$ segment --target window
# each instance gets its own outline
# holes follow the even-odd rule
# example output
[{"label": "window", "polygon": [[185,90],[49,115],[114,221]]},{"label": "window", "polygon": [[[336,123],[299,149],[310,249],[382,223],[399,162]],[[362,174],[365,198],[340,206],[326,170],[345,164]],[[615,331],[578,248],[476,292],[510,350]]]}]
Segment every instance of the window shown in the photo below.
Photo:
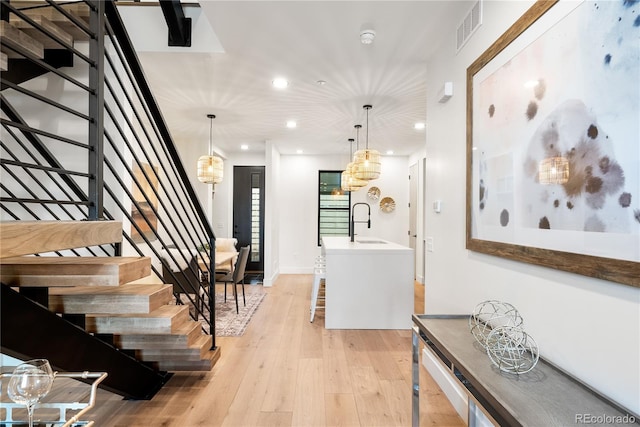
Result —
[{"label": "window", "polygon": [[349,231],[350,197],[350,192],[341,190],[341,175],[342,171],[319,171],[319,183],[318,224],[318,245],[321,245],[321,238],[324,236],[349,236]]}]

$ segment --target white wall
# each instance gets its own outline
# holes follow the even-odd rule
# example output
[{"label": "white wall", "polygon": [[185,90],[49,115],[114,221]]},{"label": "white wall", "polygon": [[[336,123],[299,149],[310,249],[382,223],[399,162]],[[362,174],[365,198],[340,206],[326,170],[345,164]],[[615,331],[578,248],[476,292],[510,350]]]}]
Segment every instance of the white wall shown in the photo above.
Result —
[{"label": "white wall", "polygon": [[[307,274],[311,273],[315,257],[319,254],[320,249],[317,245],[318,195],[318,170],[342,170],[346,162],[344,155],[323,156],[284,155],[280,157],[279,201],[280,217],[280,274]],[[408,171],[408,157],[382,156],[381,177],[362,189],[352,194],[352,203],[361,202],[369,203],[371,207],[371,229],[367,229],[365,224],[356,224],[356,233],[361,236],[375,236],[408,246],[408,206],[409,194]],[[396,202],[396,210],[391,213],[380,212],[378,201],[367,199],[366,190],[372,186],[377,186],[381,191],[381,197],[391,196]],[[357,208],[356,220],[366,219],[366,209]]]},{"label": "white wall", "polygon": [[[425,306],[427,313],[470,313],[476,304],[489,298],[511,302],[524,316],[527,331],[537,340],[541,355],[636,413],[640,412],[640,289],[473,252],[465,250],[465,198],[466,68],[518,18],[531,5],[531,1],[509,2],[487,0],[484,4],[484,22],[465,47],[456,56],[454,41],[454,28],[428,64],[426,205],[437,199],[442,199],[442,213],[436,214],[430,209],[425,210],[426,236],[434,238],[434,251],[426,253]],[[445,105],[437,102],[437,91],[446,80],[454,82],[454,96]]]},{"label": "white wall", "polygon": [[267,141],[266,146],[266,158],[265,191],[266,195],[265,206],[265,234],[264,273],[263,286],[272,286],[279,274],[280,270],[280,253],[279,249],[280,245],[280,217],[281,211],[279,202],[281,190],[280,186],[281,156],[277,149],[271,142]]}]

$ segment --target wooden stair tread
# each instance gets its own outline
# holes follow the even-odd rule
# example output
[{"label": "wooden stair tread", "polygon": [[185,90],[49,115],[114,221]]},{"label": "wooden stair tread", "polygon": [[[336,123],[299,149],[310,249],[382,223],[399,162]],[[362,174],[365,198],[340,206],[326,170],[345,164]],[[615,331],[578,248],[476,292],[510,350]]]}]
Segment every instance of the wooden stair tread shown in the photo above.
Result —
[{"label": "wooden stair tread", "polygon": [[172,362],[192,361],[196,362],[205,359],[211,348],[212,342],[212,336],[201,334],[193,344],[180,348],[175,348],[169,349],[165,348],[159,349],[143,349],[136,351],[136,355],[143,361],[149,361],[158,362],[163,361]]},{"label": "wooden stair tread", "polygon": [[[44,58],[44,47],[42,43],[34,39],[24,32],[16,28],[8,22],[0,20],[0,36],[3,40],[3,42],[11,46],[18,46],[26,50],[35,57],[40,59]],[[22,55],[15,53],[12,49],[8,49],[5,51],[9,57],[19,57]]]},{"label": "wooden stair tread", "polygon": [[146,257],[20,257],[2,258],[0,265],[0,273],[2,282],[14,286],[52,287],[61,286],[118,286],[149,275],[151,271],[150,266],[150,258]]},{"label": "wooden stair tread", "polygon": [[165,371],[210,371],[220,357],[221,351],[219,347],[214,350],[209,350],[201,360],[197,361],[161,361],[157,363],[158,369]]},{"label": "wooden stair tread", "polygon": [[[30,17],[42,16],[51,21],[78,40],[88,40],[89,36],[72,22],[65,16],[52,7],[48,6],[43,8],[21,10],[24,14]],[[90,12],[87,4],[78,3],[73,4],[65,4],[61,6],[73,15],[88,23]],[[16,1],[12,0],[11,3],[16,8],[21,9],[27,7],[32,7],[37,4],[47,5],[43,2],[25,1]],[[20,19],[17,15],[11,13],[10,23]]]},{"label": "wooden stair tread", "polygon": [[201,334],[201,323],[190,320],[176,327],[173,332],[165,334],[155,333],[126,334],[114,336],[114,342],[117,347],[124,349],[160,349],[183,348],[192,345]]},{"label": "wooden stair tread", "polygon": [[59,287],[49,289],[49,308],[52,312],[79,314],[116,313],[120,314],[129,313],[147,313],[155,310],[173,300],[173,290],[171,285],[159,284],[142,284],[136,285],[127,284],[117,287],[107,286]]},{"label": "wooden stair tread", "polygon": [[[17,19],[15,20],[11,20],[11,24],[39,42],[43,44],[44,48],[49,48],[60,49],[64,47],[46,34],[40,31],[27,22],[21,19]],[[45,17],[40,15],[37,15],[29,17],[35,22],[43,28],[49,31],[58,37],[69,46],[73,46],[73,36]]]},{"label": "wooden stair tread", "polygon": [[126,284],[117,287],[107,286],[92,286],[60,287],[52,287],[49,291],[49,295],[121,295],[142,296],[146,296],[158,291],[165,289],[172,289],[172,285],[162,284]]},{"label": "wooden stair tread", "polygon": [[189,320],[189,307],[186,305],[165,305],[149,313],[121,314],[117,313],[91,314],[87,314],[86,319],[86,327],[87,331],[97,333],[105,333],[125,335],[130,334],[146,333],[169,334],[174,333],[181,325]]},{"label": "wooden stair tread", "polygon": [[0,248],[0,258],[11,257],[56,251],[122,242],[122,223],[118,221],[1,221],[0,226],[0,234],[2,238],[2,244]]},{"label": "wooden stair tread", "polygon": [[119,313],[93,314],[86,316],[99,318],[101,317],[124,318],[122,319],[130,318],[167,319],[175,318],[176,316],[184,314],[188,317],[189,309],[188,305],[170,305],[164,305],[149,313],[133,313],[117,314]]}]

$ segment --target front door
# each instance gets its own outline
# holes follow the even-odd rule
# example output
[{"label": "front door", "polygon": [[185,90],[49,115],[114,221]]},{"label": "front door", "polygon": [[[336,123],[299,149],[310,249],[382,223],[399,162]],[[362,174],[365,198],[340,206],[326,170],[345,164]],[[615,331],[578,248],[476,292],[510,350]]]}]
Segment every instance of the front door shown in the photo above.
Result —
[{"label": "front door", "polygon": [[262,272],[264,268],[264,224],[265,188],[264,181],[265,170],[264,166],[234,166],[233,189],[233,237],[237,238],[239,247],[250,245],[251,249],[246,269],[253,272]]}]

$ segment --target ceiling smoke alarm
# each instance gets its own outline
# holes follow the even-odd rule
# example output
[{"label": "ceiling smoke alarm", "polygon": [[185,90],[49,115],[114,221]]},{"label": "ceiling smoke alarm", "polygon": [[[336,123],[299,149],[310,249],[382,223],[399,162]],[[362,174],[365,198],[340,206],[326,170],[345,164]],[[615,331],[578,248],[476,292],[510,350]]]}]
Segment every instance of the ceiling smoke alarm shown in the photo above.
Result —
[{"label": "ceiling smoke alarm", "polygon": [[373,43],[376,33],[373,29],[367,29],[360,32],[360,39],[361,43],[367,45]]}]

